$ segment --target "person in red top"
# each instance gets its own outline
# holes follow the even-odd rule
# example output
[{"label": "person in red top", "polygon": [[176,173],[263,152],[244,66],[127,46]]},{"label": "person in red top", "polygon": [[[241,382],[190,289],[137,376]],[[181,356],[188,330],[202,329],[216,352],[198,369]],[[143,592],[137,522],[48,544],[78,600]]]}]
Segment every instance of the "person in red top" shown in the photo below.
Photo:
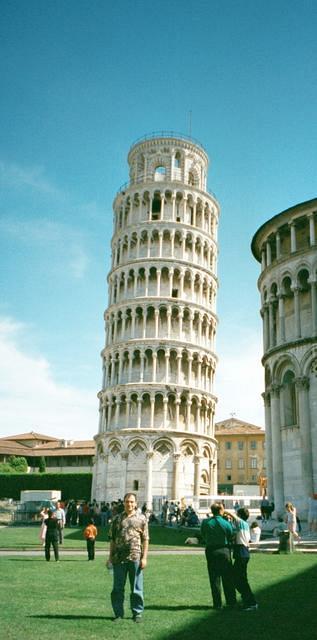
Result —
[{"label": "person in red top", "polygon": [[94,524],[94,521],[91,517],[88,522],[88,524],[84,530],[84,536],[86,540],[88,556],[88,561],[96,559],[95,558],[95,540],[98,534],[97,528]]}]

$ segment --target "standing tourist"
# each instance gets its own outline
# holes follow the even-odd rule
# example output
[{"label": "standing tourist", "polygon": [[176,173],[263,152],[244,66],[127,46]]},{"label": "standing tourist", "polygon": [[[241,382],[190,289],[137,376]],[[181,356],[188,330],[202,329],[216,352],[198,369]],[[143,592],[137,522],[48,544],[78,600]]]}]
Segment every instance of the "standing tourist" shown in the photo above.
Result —
[{"label": "standing tourist", "polygon": [[98,532],[96,526],[95,526],[93,518],[90,518],[88,524],[84,530],[84,536],[86,540],[88,559],[90,561],[95,559],[95,540],[97,536]]},{"label": "standing tourist", "polygon": [[211,505],[212,517],[204,519],[201,526],[201,535],[206,547],[205,552],[214,609],[221,609],[222,605],[221,586],[221,581],[223,587],[226,603],[230,607],[236,605],[236,597],[233,578],[233,572],[231,559],[230,546],[233,534],[233,525],[224,518],[224,505],[218,502]]},{"label": "standing tourist", "polygon": [[287,502],[285,505],[286,513],[285,518],[285,522],[289,531],[293,536],[296,540],[299,540],[300,538],[297,532],[297,528],[296,509],[294,505],[290,502]]},{"label": "standing tourist", "polygon": [[56,510],[55,511],[54,516],[57,521],[58,525],[58,533],[59,543],[62,544],[63,542],[63,532],[65,525],[66,520],[65,513],[65,512],[61,505],[60,501],[58,501],[56,506]]},{"label": "standing tourist", "polygon": [[249,545],[250,541],[250,528],[248,523],[249,513],[248,509],[243,507],[238,509],[237,514],[228,514],[234,521],[235,537],[235,541],[233,549],[234,564],[233,569],[234,580],[235,586],[241,595],[243,605],[242,608],[245,611],[255,611],[258,607],[258,605],[249,584],[247,574],[247,567],[250,557]]},{"label": "standing tourist", "polygon": [[47,511],[48,516],[45,522],[46,526],[45,547],[45,555],[46,561],[50,561],[50,549],[51,543],[54,551],[55,561],[59,561],[58,535],[58,523],[57,519],[53,516],[53,512],[50,510]]},{"label": "standing tourist", "polygon": [[39,537],[44,547],[45,546],[46,530],[46,521],[48,517],[48,508],[46,507],[42,509],[40,513],[41,521],[41,525]]},{"label": "standing tourist", "polygon": [[129,576],[130,587],[131,591],[130,600],[133,620],[137,623],[141,622],[144,608],[143,587],[143,570],[146,566],[149,540],[147,519],[144,515],[136,513],[137,506],[135,493],[127,493],[124,497],[124,511],[113,518],[109,532],[110,548],[108,567],[113,566],[113,588],[111,594],[111,600],[114,613],[114,622],[120,622],[124,616],[124,592],[127,576]]}]

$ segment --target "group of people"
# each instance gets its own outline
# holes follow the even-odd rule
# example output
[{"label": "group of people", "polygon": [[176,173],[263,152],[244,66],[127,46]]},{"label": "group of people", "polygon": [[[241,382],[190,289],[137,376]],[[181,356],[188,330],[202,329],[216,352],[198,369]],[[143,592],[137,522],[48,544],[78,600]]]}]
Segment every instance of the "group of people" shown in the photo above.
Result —
[{"label": "group of people", "polygon": [[195,527],[199,525],[199,519],[194,509],[191,505],[182,507],[179,502],[170,501],[167,500],[163,502],[161,514],[161,524],[164,526],[168,525],[171,526],[174,524],[181,526]]},{"label": "group of people", "polygon": [[56,508],[54,511],[51,509],[45,508],[40,512],[41,519],[40,538],[45,548],[45,557],[47,561],[50,561],[50,549],[52,545],[54,551],[55,561],[59,561],[59,550],[58,545],[63,543],[63,534],[66,521],[65,511],[60,501],[56,502]]},{"label": "group of people", "polygon": [[[211,508],[212,516],[203,520],[201,527],[201,537],[205,545],[205,552],[214,609],[222,609],[222,596],[221,583],[223,588],[226,603],[228,607],[235,607],[237,603],[236,591],[241,594],[242,602],[242,608],[246,611],[257,610],[258,604],[249,584],[247,574],[247,567],[250,556],[249,548],[250,538],[250,529],[248,524],[249,512],[246,508],[239,508],[236,513],[226,512],[223,503],[214,503]],[[137,510],[136,495],[128,492],[123,499],[124,510],[117,514],[111,522],[109,533],[110,549],[107,565],[113,572],[113,587],[111,593],[111,601],[114,614],[113,622],[120,623],[124,616],[124,594],[126,581],[128,577],[131,591],[130,600],[132,618],[136,623],[141,622],[144,608],[143,583],[143,571],[146,566],[149,540],[148,521],[145,514]]]},{"label": "group of people", "polygon": [[[226,606],[232,608],[237,606],[237,592],[241,595],[243,611],[254,611],[259,607],[248,580],[247,569],[250,557],[249,545],[250,541],[258,542],[261,534],[261,529],[256,521],[248,524],[249,512],[247,508],[238,506],[232,511],[226,511],[223,502],[215,502],[211,507],[211,514],[202,521],[200,532],[201,539],[205,545],[205,554],[214,610],[223,607],[222,590],[224,595]],[[110,549],[107,565],[113,574],[113,585],[111,593],[111,601],[114,614],[113,622],[120,622],[124,616],[124,599],[125,585],[128,577],[131,591],[130,600],[133,621],[137,623],[141,622],[144,608],[143,583],[143,571],[146,567],[149,541],[147,505],[138,510],[135,493],[127,493],[123,499],[109,505],[110,511],[110,527],[109,531]],[[55,561],[59,560],[58,545],[63,539],[62,532],[66,521],[64,509],[58,501],[55,511],[43,511],[42,536],[45,528],[45,559],[50,561],[50,547],[53,546]],[[95,560],[95,542],[98,532],[94,518],[90,517],[85,524],[84,535],[87,544],[88,560]],[[285,524],[294,537],[298,537],[296,508],[289,501],[285,506]],[[163,513],[166,512],[166,524],[171,507],[171,514],[175,512],[167,501],[163,505]],[[313,527],[316,520],[312,519]]]}]

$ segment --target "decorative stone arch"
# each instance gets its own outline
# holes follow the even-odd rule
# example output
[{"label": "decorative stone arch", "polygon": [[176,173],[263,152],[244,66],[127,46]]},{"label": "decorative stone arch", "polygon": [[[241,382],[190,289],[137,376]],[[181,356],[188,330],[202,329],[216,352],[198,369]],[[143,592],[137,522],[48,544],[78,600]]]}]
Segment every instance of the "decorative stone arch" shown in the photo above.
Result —
[{"label": "decorative stone arch", "polygon": [[301,361],[300,366],[301,371],[303,376],[309,377],[311,375],[317,377],[317,346],[315,345],[310,348],[304,355]]},{"label": "decorative stone arch", "polygon": [[119,439],[111,439],[108,444],[108,451],[115,459],[122,451],[122,445]]},{"label": "decorative stone arch", "polygon": [[198,188],[199,188],[200,184],[200,175],[198,166],[194,164],[193,164],[189,167],[188,172],[187,179],[188,185]]},{"label": "decorative stone arch", "polygon": [[[155,155],[148,165],[148,177],[154,181],[159,181],[168,178],[169,170],[169,162],[168,158],[164,155],[158,155]],[[161,168],[165,170],[163,174],[159,171],[156,171]],[[157,178],[157,175],[163,175],[164,178]]]},{"label": "decorative stone arch", "polygon": [[143,438],[139,437],[133,437],[128,442],[127,447],[128,451],[132,453],[135,457],[137,457],[143,454],[147,451],[148,448],[147,443]]},{"label": "decorative stone arch", "polygon": [[170,438],[160,436],[153,441],[153,451],[158,453],[163,457],[175,453],[175,446],[173,442]]},{"label": "decorative stone arch", "polygon": [[189,439],[185,438],[187,439],[182,440],[180,444],[180,448],[181,452],[184,457],[190,456],[194,456],[198,455],[198,447],[197,443],[193,440]]},{"label": "decorative stone arch", "polygon": [[274,364],[272,372],[272,378],[274,382],[281,385],[282,377],[287,369],[291,369],[294,373],[295,377],[298,377],[300,374],[300,366],[298,361],[296,357],[290,353],[282,354],[277,360]]}]

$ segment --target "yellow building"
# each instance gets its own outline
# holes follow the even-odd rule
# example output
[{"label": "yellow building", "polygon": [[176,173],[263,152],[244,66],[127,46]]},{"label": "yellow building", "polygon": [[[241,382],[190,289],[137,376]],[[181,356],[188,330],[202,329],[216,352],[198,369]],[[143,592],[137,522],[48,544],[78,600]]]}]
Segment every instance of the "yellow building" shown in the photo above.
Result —
[{"label": "yellow building", "polygon": [[261,493],[266,484],[265,445],[265,431],[259,427],[233,417],[215,424],[215,436],[218,442],[218,492],[225,491],[232,494],[234,485],[258,485]]}]

